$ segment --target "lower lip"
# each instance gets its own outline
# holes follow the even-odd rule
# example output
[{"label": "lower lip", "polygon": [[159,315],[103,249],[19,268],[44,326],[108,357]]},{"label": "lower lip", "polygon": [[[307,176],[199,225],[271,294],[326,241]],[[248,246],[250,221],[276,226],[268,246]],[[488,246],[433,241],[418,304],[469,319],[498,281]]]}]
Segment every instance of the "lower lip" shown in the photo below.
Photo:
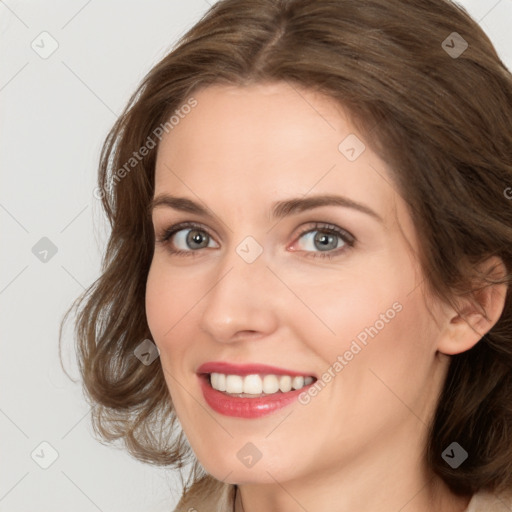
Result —
[{"label": "lower lip", "polygon": [[271,395],[255,398],[233,397],[212,388],[209,382],[209,376],[202,373],[199,377],[201,387],[206,403],[215,411],[224,415],[245,418],[258,418],[272,413],[296,401],[299,395],[315,383],[314,382],[300,389],[283,393],[279,392]]}]

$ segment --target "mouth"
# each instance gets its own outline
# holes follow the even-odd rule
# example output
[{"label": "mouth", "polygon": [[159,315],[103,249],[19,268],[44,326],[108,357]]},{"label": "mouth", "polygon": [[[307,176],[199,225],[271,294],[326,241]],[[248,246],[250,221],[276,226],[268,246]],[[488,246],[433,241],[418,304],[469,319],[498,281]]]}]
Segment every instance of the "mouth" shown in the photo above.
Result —
[{"label": "mouth", "polygon": [[249,419],[261,417],[274,412],[298,401],[299,395],[303,393],[317,381],[317,377],[309,373],[276,367],[264,364],[235,364],[224,361],[214,361],[202,364],[196,371],[203,396],[208,406],[213,410],[223,415]]},{"label": "mouth", "polygon": [[244,375],[220,373],[221,372],[201,373],[200,375],[211,388],[228,396],[242,398],[259,398],[285,394],[294,391],[298,391],[307,386],[311,385],[317,380],[316,377],[309,375],[290,375],[257,373]]},{"label": "mouth", "polygon": [[[247,419],[253,419],[263,417],[298,401],[300,395],[316,383],[317,378],[312,375],[295,375],[276,373],[247,373],[247,366],[239,373],[222,373],[218,371],[197,373],[201,390],[206,403],[212,410],[223,415]],[[255,371],[252,365],[251,370]]]}]

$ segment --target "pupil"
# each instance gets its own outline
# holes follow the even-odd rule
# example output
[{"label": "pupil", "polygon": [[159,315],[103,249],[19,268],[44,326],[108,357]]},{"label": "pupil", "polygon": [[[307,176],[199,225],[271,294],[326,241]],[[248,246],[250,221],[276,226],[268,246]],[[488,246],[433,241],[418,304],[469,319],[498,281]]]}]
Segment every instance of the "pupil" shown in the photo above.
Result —
[{"label": "pupil", "polygon": [[[325,248],[329,241],[334,241],[334,236],[324,234],[317,237],[316,236],[316,241],[320,243]],[[336,247],[331,247],[334,248]]]},{"label": "pupil", "polygon": [[189,236],[192,241],[200,245],[203,240],[204,242],[204,238],[202,234],[196,230],[197,231],[191,231]]}]

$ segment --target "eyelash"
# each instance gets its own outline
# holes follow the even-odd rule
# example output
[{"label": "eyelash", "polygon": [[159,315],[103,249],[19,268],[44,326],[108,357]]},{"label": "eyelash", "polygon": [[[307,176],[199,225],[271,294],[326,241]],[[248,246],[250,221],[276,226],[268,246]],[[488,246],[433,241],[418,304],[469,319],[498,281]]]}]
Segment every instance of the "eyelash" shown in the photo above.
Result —
[{"label": "eyelash", "polygon": [[[313,227],[309,227],[300,232],[297,239],[299,239],[306,234],[311,232],[318,231],[325,233],[337,235],[343,240],[345,246],[332,251],[318,252],[314,252],[306,251],[306,257],[318,258],[316,257],[331,259],[353,248],[356,241],[355,237],[348,232],[331,224],[315,223]],[[170,239],[175,233],[187,228],[196,229],[205,232],[211,238],[212,238],[206,229],[199,224],[192,222],[183,222],[174,225],[164,230],[163,234],[157,240],[158,243],[168,246],[168,251],[177,256],[195,257],[201,251],[195,250],[185,251],[171,248]]]}]

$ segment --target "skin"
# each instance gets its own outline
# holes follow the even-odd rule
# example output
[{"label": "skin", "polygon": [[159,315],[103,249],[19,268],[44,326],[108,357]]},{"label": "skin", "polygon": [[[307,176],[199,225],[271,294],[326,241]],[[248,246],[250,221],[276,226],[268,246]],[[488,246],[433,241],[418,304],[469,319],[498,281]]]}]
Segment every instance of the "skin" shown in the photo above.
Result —
[{"label": "skin", "polygon": [[[497,286],[480,296],[488,311],[488,320],[467,309],[476,333],[446,304],[425,301],[423,275],[417,261],[417,236],[405,203],[393,186],[389,169],[350,122],[344,110],[328,97],[278,83],[243,87],[211,86],[194,94],[199,104],[163,138],[158,149],[155,180],[155,197],[164,193],[186,197],[210,208],[213,219],[163,206],[154,207],[152,218],[157,239],[172,225],[184,221],[200,222],[204,243],[185,240],[191,228],[185,228],[167,244],[157,241],[147,283],[146,305],[149,327],[158,348],[167,386],[184,432],[202,466],[217,479],[240,485],[236,510],[245,512],[315,510],[374,512],[464,511],[471,497],[458,498],[422,465],[422,456],[428,425],[448,368],[450,355],[470,349],[495,323],[503,310],[505,290]],[[371,326],[397,302],[403,307],[306,406],[297,402],[258,420],[228,417],[211,410],[202,395],[195,371],[203,362],[223,360],[238,363],[265,363],[321,377],[365,328]],[[276,200],[333,193],[343,195],[374,210],[383,221],[349,207],[324,206],[277,220],[270,219],[271,204]],[[325,233],[313,223],[332,224],[349,232],[357,240],[351,249],[337,234],[329,248],[332,258],[322,258],[322,245],[311,238]],[[367,147],[355,161],[349,161],[337,148],[348,134],[355,134]],[[261,255],[249,265],[235,249],[249,235],[264,249]],[[236,453],[249,441],[263,454],[250,469],[240,462]],[[197,253],[192,256],[171,254],[171,247]]]}]

